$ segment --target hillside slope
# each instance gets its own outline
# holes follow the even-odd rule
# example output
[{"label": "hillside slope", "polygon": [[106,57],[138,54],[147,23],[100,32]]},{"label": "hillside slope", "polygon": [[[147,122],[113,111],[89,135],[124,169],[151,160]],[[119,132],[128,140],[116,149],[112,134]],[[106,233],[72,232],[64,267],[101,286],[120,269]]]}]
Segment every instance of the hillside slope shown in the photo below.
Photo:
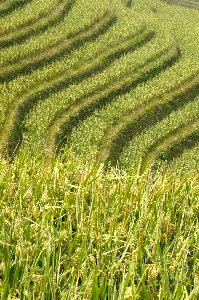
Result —
[{"label": "hillside slope", "polygon": [[[197,11],[166,5],[159,1],[141,1],[117,1],[109,2],[104,0],[95,3],[69,0],[56,3],[52,0],[38,7],[35,0],[13,11],[2,18],[0,42],[1,46],[0,74],[1,88],[1,153],[7,153],[11,156],[22,147],[26,147],[31,151],[38,151],[43,155],[51,155],[70,150],[82,165],[103,161],[108,166],[118,165],[122,168],[136,168],[141,163],[144,169],[158,159],[158,166],[161,164],[162,151],[169,163],[187,151],[185,139],[190,140],[189,136],[192,131],[194,136],[192,143],[187,143],[190,152],[197,147],[197,106],[199,62],[198,39],[199,20]],[[180,142],[183,138],[183,151],[169,151],[169,148]],[[194,110],[194,113],[190,119],[189,111]],[[24,10],[30,13],[24,17]],[[196,103],[193,108],[190,103]],[[176,122],[171,120],[177,118]],[[12,18],[13,22],[8,21]]]},{"label": "hillside slope", "polygon": [[[0,0],[0,202],[1,206],[0,221],[0,299],[7,299],[161,299],[199,299],[199,238],[198,216],[199,108],[199,13],[196,1],[175,1],[174,5],[169,5],[160,0],[33,0]],[[192,9],[186,8],[188,2]]]}]

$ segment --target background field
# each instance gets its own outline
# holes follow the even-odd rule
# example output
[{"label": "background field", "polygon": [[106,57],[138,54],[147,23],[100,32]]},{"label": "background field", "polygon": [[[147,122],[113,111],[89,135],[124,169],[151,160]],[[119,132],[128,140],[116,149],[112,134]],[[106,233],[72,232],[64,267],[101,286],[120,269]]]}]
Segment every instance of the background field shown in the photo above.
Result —
[{"label": "background field", "polygon": [[22,0],[0,1],[0,199],[1,203],[0,226],[0,299],[199,299],[199,292],[198,164],[199,134],[199,1],[121,0]]}]

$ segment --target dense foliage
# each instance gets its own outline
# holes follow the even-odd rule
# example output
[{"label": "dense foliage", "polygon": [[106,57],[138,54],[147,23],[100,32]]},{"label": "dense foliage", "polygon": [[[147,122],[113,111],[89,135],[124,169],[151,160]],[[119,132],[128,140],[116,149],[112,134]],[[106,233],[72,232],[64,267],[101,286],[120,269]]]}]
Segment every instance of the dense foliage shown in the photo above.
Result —
[{"label": "dense foliage", "polygon": [[199,292],[198,170],[199,130],[199,18],[199,1],[123,0],[14,0],[0,1],[0,198],[1,203],[0,226],[0,299],[199,299]]}]

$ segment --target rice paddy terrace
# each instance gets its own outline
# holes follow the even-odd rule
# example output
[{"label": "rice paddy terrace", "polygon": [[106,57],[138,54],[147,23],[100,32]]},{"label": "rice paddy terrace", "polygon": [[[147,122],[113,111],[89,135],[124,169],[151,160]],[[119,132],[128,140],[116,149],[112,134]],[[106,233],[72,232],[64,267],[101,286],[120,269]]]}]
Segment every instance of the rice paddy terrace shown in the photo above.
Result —
[{"label": "rice paddy terrace", "polygon": [[0,0],[0,228],[0,296],[1,300],[12,299],[57,299],[64,300],[83,299],[131,300],[137,299],[192,300],[199,299],[199,175],[198,171],[199,157],[199,1],[123,0]]},{"label": "rice paddy terrace", "polygon": [[[143,171],[149,166],[175,169],[183,166],[185,161],[190,168],[196,163],[199,140],[199,12],[163,3],[159,1],[114,1],[98,0],[94,2],[90,0],[27,0],[21,1],[13,0],[0,3],[0,149],[1,155],[15,156],[20,149],[27,149],[32,155],[36,153],[42,156],[55,156],[68,151],[83,165],[102,161],[107,167],[114,166],[125,169],[139,167]],[[198,8],[198,1],[174,1],[174,4]]]}]

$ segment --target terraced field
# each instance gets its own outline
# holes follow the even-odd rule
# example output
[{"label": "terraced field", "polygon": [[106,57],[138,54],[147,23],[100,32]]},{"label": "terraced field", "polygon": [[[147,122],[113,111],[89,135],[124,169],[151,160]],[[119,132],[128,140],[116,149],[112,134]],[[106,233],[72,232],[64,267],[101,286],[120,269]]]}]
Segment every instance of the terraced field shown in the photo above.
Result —
[{"label": "terraced field", "polygon": [[199,106],[199,1],[125,0],[0,0],[0,202],[1,206],[0,221],[0,299],[7,299],[121,299],[199,299],[199,220],[198,216]]},{"label": "terraced field", "polygon": [[[192,131],[197,118],[197,103],[194,109],[194,116],[186,115],[198,94],[199,59],[198,42],[198,12],[176,9],[156,1],[152,4],[118,0],[111,4],[106,1],[97,1],[94,6],[92,1],[68,0],[57,1],[53,0],[43,1],[32,0],[21,2],[16,1],[1,4],[0,37],[1,56],[0,60],[1,108],[0,130],[1,134],[1,155],[7,154],[11,157],[24,147],[33,153],[38,151],[42,155],[52,156],[70,150],[82,165],[103,161],[108,167],[117,165],[123,168],[136,168],[141,164],[141,170],[152,164],[158,155],[158,165],[165,164],[164,156],[170,161],[196,145],[196,137],[192,144],[188,135],[189,142],[186,147],[183,126],[187,127],[186,132]],[[180,144],[182,138],[183,150],[177,152],[168,150],[174,142]],[[175,119],[179,114],[183,114],[183,120]],[[168,24],[164,26],[163,17]]]}]

